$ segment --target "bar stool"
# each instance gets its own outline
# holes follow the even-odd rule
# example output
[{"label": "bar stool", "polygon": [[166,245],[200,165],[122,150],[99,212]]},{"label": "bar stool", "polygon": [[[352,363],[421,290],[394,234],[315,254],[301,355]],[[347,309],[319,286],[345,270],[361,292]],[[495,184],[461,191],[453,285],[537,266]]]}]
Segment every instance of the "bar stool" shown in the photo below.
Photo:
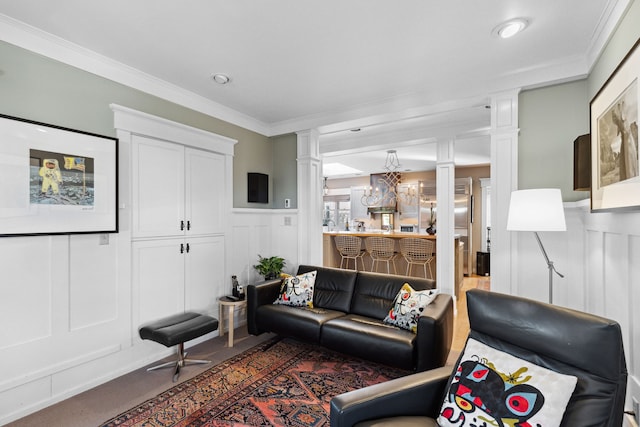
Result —
[{"label": "bar stool", "polygon": [[362,270],[364,270],[364,252],[362,249],[362,240],[360,237],[348,235],[337,235],[334,239],[336,247],[341,256],[340,268],[343,268],[343,263],[345,262],[348,269],[349,259],[354,259],[354,269],[358,270],[357,262],[359,258],[362,264]]},{"label": "bar stool", "polygon": [[433,278],[431,263],[434,258],[433,254],[434,250],[434,243],[432,240],[419,238],[403,238],[399,241],[401,253],[407,262],[407,270],[406,275],[409,276],[411,271],[412,265],[422,265],[424,269],[424,275],[427,279],[427,265],[429,270],[429,278]]},{"label": "bar stool", "polygon": [[397,274],[395,263],[395,259],[396,255],[395,250],[395,240],[387,237],[367,237],[365,240],[365,245],[366,249],[373,261],[371,271],[376,271],[376,264],[380,262],[385,262],[387,266],[387,273],[390,274],[390,269],[389,264],[393,265],[394,274]]}]

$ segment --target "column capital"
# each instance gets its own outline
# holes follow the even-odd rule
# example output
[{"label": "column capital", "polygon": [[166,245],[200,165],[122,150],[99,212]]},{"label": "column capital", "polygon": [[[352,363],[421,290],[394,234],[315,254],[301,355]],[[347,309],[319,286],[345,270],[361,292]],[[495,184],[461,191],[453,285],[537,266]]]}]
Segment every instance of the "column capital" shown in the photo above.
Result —
[{"label": "column capital", "polygon": [[518,97],[520,92],[520,88],[502,92],[495,93],[490,96],[491,100],[491,128],[492,132],[500,132],[517,130],[518,126]]},{"label": "column capital", "polygon": [[436,145],[437,154],[436,161],[436,165],[446,165],[455,163],[455,138],[450,138],[448,139],[438,139]]},{"label": "column capital", "polygon": [[319,133],[317,129],[310,129],[296,132],[297,138],[297,155],[298,159],[315,159],[320,160],[319,139]]}]

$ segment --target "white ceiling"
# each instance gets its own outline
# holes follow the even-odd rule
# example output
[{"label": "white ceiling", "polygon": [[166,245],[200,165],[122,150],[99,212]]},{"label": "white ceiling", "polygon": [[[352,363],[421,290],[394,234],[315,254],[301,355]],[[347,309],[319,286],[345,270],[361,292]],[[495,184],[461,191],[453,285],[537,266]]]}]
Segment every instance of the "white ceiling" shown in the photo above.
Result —
[{"label": "white ceiling", "polygon": [[[356,153],[365,165],[375,162],[358,152],[366,145],[381,156],[392,145],[409,169],[434,161],[433,142],[438,138],[456,138],[457,162],[486,162],[489,112],[485,107],[490,93],[568,81],[585,76],[630,0],[470,0],[448,1],[420,0],[225,0],[113,0],[106,2],[79,0],[0,0],[0,35],[2,39],[143,90],[269,136],[317,127],[321,135],[322,152],[338,154]],[[512,39],[502,40],[491,33],[500,22],[517,17],[529,19],[530,27]],[[212,82],[210,75],[219,72],[228,74],[232,81],[223,87]],[[353,128],[362,128],[361,132],[349,132]]]}]

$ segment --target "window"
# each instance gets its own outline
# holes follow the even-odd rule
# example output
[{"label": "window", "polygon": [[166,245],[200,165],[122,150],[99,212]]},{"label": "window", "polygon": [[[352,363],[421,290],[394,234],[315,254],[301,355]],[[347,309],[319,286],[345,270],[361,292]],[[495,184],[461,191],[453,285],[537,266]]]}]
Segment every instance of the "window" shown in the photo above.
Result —
[{"label": "window", "polygon": [[345,229],[345,225],[348,220],[350,220],[350,208],[351,204],[348,195],[336,195],[334,196],[324,196],[323,211],[323,225],[327,225],[332,229]]}]

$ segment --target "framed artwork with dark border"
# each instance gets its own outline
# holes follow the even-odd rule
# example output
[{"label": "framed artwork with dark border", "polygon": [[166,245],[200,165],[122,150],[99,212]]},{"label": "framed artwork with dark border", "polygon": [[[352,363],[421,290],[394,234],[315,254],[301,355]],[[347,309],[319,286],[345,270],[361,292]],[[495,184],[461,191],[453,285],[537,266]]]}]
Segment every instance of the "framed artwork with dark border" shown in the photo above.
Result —
[{"label": "framed artwork with dark border", "polygon": [[638,144],[638,120],[640,61],[640,38],[590,102],[591,152],[591,211],[632,210],[640,209],[640,160]]},{"label": "framed artwork with dark border", "polygon": [[118,139],[0,114],[0,237],[10,236],[95,233],[116,233],[118,229]]}]

